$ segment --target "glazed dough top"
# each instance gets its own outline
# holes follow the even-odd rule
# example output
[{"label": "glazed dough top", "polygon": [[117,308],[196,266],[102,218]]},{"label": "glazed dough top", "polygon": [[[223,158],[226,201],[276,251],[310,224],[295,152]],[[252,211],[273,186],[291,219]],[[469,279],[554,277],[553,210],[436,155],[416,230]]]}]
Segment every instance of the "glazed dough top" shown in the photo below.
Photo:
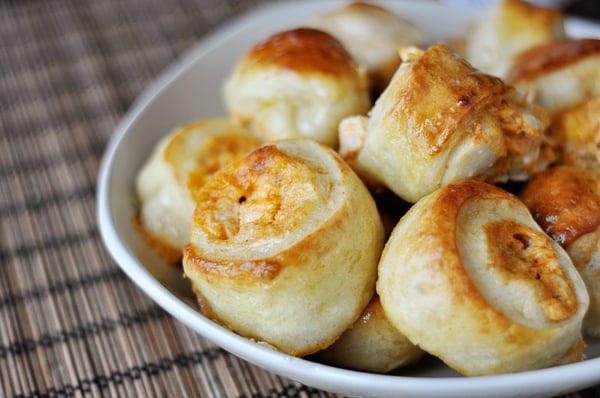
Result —
[{"label": "glazed dough top", "polygon": [[266,67],[285,68],[301,73],[315,73],[335,77],[341,75],[355,75],[357,66],[354,60],[342,45],[332,36],[327,33],[312,28],[300,28],[292,30],[280,32],[257,44],[247,53],[240,64],[239,73],[245,73],[256,68],[261,69]]},{"label": "glazed dough top", "polygon": [[521,80],[531,80],[545,74],[571,65],[591,56],[600,55],[600,39],[587,38],[577,39],[566,38],[551,41],[542,45],[536,46],[522,52],[516,56],[512,66],[505,79],[510,82],[517,82]]},{"label": "glazed dough top", "polygon": [[521,198],[530,210],[536,220],[550,236],[564,247],[568,246],[579,237],[595,230],[600,226],[600,171],[569,166],[559,166],[548,170],[530,181],[521,194]]},{"label": "glazed dough top", "polygon": [[499,79],[475,70],[465,61],[452,53],[445,45],[434,45],[424,52],[416,52],[414,58],[409,51],[404,52],[403,61],[411,66],[411,72],[404,84],[395,84],[384,94],[386,98],[394,99],[395,105],[386,112],[386,125],[403,123],[412,136],[411,142],[415,144],[411,149],[427,156],[433,155],[440,152],[461,122],[499,96],[505,95],[511,88],[507,86]]}]

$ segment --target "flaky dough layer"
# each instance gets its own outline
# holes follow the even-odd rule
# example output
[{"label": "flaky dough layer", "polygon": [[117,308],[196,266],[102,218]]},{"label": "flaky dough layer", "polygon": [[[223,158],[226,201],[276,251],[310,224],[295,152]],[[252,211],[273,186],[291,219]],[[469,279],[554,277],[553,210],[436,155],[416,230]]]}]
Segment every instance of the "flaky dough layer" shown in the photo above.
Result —
[{"label": "flaky dough layer", "polygon": [[543,8],[522,0],[500,0],[495,2],[479,17],[469,29],[466,39],[465,52],[466,59],[477,69],[504,79],[518,54],[535,46],[566,37],[564,25],[564,16],[560,11],[547,8]]},{"label": "flaky dough layer", "polygon": [[390,321],[416,345],[436,356],[465,376],[515,372],[550,366],[581,359],[583,344],[581,333],[582,320],[589,304],[589,298],[582,280],[565,251],[539,228],[522,202],[507,192],[483,182],[468,180],[444,187],[425,197],[412,207],[395,228],[385,248],[380,262],[377,288],[383,308]]},{"label": "flaky dough layer", "polygon": [[386,9],[374,4],[363,2],[351,2],[342,8],[316,17],[306,22],[305,25],[327,32],[339,40],[361,67],[365,69],[367,73],[372,93],[377,96],[384,90],[400,63],[398,48],[411,45],[416,46],[422,45],[425,40],[425,34],[417,25]]},{"label": "flaky dough layer", "polygon": [[358,320],[333,344],[323,351],[316,354],[317,359],[336,366],[370,372],[387,373],[397,368],[418,362],[423,356],[424,352],[416,346],[392,325],[387,318],[382,308],[378,295],[374,295]]},{"label": "flaky dough layer", "polygon": [[542,228],[556,241],[565,248],[586,284],[590,298],[590,307],[583,324],[583,331],[594,337],[600,337],[600,170],[563,165],[552,168],[541,174],[528,183],[520,196]]},{"label": "flaky dough layer", "polygon": [[277,33],[251,48],[238,63],[224,85],[224,99],[227,110],[235,122],[250,129],[264,141],[288,138],[308,137],[335,148],[338,144],[337,127],[340,120],[349,115],[366,113],[370,105],[368,82],[366,75],[342,45],[329,34],[315,29],[299,28]]},{"label": "flaky dough layer", "polygon": [[239,158],[260,145],[259,141],[250,135],[248,131],[235,125],[224,119],[209,119],[192,122],[177,128],[162,139],[140,171],[136,180],[136,191],[140,204],[139,225],[145,237],[163,256],[168,262],[173,263],[180,261],[183,247],[189,240],[192,215],[194,207],[194,194],[215,172],[224,167],[232,160]]},{"label": "flaky dough layer", "polygon": [[191,241],[184,251],[183,265],[185,274],[192,284],[204,313],[242,335],[271,345],[284,352],[294,355],[305,355],[327,347],[336,339],[358,318],[374,292],[378,258],[383,247],[384,231],[374,201],[361,181],[333,150],[310,139],[298,139],[266,144],[214,177],[199,194],[193,220]]},{"label": "flaky dough layer", "polygon": [[548,115],[542,109],[528,105],[517,96],[514,90],[499,79],[482,73],[474,69],[445,45],[438,44],[427,49],[407,48],[401,51],[403,62],[389,85],[371,110],[368,118],[358,116],[344,119],[340,125],[340,153],[368,183],[385,186],[407,201],[413,202],[443,185],[466,178],[495,182],[524,179],[547,166],[548,159],[541,150],[545,130],[549,123]]},{"label": "flaky dough layer", "polygon": [[532,102],[543,107],[553,114],[572,108],[595,96],[600,96],[600,43],[600,39],[589,38],[581,39],[568,38],[560,40],[556,40],[530,48],[522,52],[516,57],[506,78],[507,83],[512,85]]}]

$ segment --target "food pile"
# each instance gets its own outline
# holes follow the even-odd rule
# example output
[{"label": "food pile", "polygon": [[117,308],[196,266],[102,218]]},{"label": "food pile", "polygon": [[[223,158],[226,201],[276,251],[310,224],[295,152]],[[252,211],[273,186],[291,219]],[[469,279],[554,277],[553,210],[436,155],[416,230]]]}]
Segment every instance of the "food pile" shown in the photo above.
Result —
[{"label": "food pile", "polygon": [[384,374],[433,355],[465,376],[519,372],[583,360],[584,336],[600,339],[600,40],[567,37],[562,14],[517,0],[500,0],[472,23],[465,37],[428,45],[423,30],[402,16],[370,3],[352,3],[265,38],[246,52],[223,83],[223,98],[229,117],[197,121],[175,129],[163,138],[139,173],[136,188],[141,205],[137,225],[149,243],[171,264],[181,264],[204,315],[245,337],[293,356],[307,356],[337,366]]}]

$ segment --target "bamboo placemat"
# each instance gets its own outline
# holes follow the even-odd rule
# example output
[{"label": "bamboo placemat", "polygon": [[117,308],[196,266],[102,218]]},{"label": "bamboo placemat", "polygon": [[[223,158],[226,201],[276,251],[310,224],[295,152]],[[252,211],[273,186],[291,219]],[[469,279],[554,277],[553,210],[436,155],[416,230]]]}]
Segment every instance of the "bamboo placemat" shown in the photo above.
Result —
[{"label": "bamboo placemat", "polygon": [[[95,211],[95,185],[102,154],[115,126],[141,91],[174,59],[219,24],[257,5],[265,0],[27,0],[0,2],[0,397],[111,396],[142,397],[328,397],[334,396],[265,371],[223,351],[164,312],[126,277],[104,249],[97,229]],[[571,395],[575,397],[600,397],[600,387]]]}]

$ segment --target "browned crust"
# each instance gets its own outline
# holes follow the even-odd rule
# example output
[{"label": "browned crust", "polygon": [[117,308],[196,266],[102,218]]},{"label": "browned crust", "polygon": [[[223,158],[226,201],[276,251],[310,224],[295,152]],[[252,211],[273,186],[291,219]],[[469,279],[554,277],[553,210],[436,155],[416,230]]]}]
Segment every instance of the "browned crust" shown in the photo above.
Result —
[{"label": "browned crust", "polygon": [[[246,157],[215,174],[210,180],[196,195],[196,207],[192,222],[214,240],[239,242],[239,234],[244,233],[246,238],[258,239],[283,235],[289,230],[293,230],[298,227],[317,204],[299,188],[299,183],[315,184],[314,174],[305,163],[281,151],[274,145],[266,145],[249,153]],[[245,220],[249,216],[253,220]]]},{"label": "browned crust", "polygon": [[509,219],[485,224],[485,233],[487,237],[491,263],[487,266],[493,268],[508,281],[525,280],[537,284],[538,299],[544,303],[543,310],[548,321],[559,322],[567,319],[576,313],[579,307],[577,299],[572,285],[559,266],[556,252],[553,246],[549,244],[549,240],[546,234]]},{"label": "browned crust", "polygon": [[329,34],[320,30],[309,28],[300,28],[292,30],[284,31],[273,35],[264,41],[254,46],[241,64],[242,70],[256,67],[269,66],[292,70],[299,72],[311,72],[334,76],[340,74],[354,74],[357,70],[357,65],[354,60],[338,40]]},{"label": "browned crust", "polygon": [[[511,280],[521,279],[535,284],[539,299],[544,303],[544,313],[549,321],[560,322],[572,316],[579,309],[573,287],[565,278],[564,272],[557,264],[557,257],[553,247],[549,246],[550,240],[543,232],[535,230],[517,222],[508,219],[485,224],[484,234],[490,249],[490,262],[486,267],[492,267],[500,274]],[[455,236],[456,218],[462,207],[472,200],[512,201],[522,205],[517,197],[506,191],[490,184],[472,180],[468,180],[445,187],[436,201],[434,212],[437,216],[436,233],[445,236]],[[479,289],[462,269],[461,263],[456,263],[457,270],[447,270],[446,274],[450,280],[450,285],[456,289],[456,296],[470,299],[484,307],[488,304]],[[448,240],[446,251],[458,254],[455,240]],[[490,319],[485,314],[480,321],[483,329]],[[514,339],[527,339],[528,334],[518,335],[515,331]],[[494,310],[495,315],[505,318],[503,314]],[[442,259],[440,264],[448,265]]]},{"label": "browned crust", "polygon": [[529,21],[538,25],[545,26],[550,26],[563,19],[563,13],[557,10],[546,8],[531,4],[529,2],[521,0],[503,0],[503,7],[508,16],[513,17],[508,20],[509,24],[512,19],[518,19],[521,21]]},{"label": "browned crust", "polygon": [[[485,334],[503,330],[505,342],[523,346],[534,344],[541,336],[528,327],[512,321],[499,309],[489,304],[483,293],[465,270],[459,252],[456,232],[458,215],[468,202],[479,200],[504,201],[508,200],[522,205],[516,196],[496,186],[476,180],[466,180],[461,182],[448,185],[439,191],[428,213],[423,218],[423,222],[431,225],[417,232],[414,239],[419,240],[421,245],[436,248],[427,253],[428,260],[420,266],[428,268],[426,272],[434,278],[440,274],[445,281],[444,285],[451,289],[452,299],[476,310],[478,333]],[[573,286],[568,282],[565,286],[563,273],[559,266],[541,269],[539,279],[525,268],[512,270],[512,263],[502,263],[502,259],[495,258],[492,252],[492,259],[486,267],[501,267],[496,271],[509,277],[521,279],[535,283],[538,296],[544,303],[544,311],[549,321],[561,321],[573,315],[579,308],[574,293]],[[483,230],[484,237],[494,245],[505,245],[500,250],[507,250],[508,244],[518,247],[521,242],[511,234],[504,242],[497,242],[493,232]],[[540,239],[540,245],[547,245],[551,240],[544,234],[525,227],[524,230],[535,239]],[[523,253],[525,257],[531,257],[532,253]],[[514,224],[510,220],[507,228]],[[560,296],[554,296],[555,292],[560,292]]]},{"label": "browned crust", "polygon": [[566,38],[554,40],[550,42],[536,46],[522,52],[516,56],[512,67],[507,74],[506,81],[511,83],[526,80],[532,80],[540,76],[565,67],[580,61],[585,58],[596,55],[600,55],[600,39],[589,38],[579,39]]},{"label": "browned crust", "polygon": [[258,279],[265,280],[271,280],[277,276],[282,268],[281,262],[271,259],[228,261],[207,260],[199,256],[194,249],[193,245],[188,244],[184,247],[183,251],[187,267],[194,270],[199,273],[209,275],[229,278],[230,279],[245,279],[250,275]]},{"label": "browned crust", "polygon": [[369,3],[357,1],[351,3],[346,6],[346,10],[354,11],[358,13],[369,12],[379,12],[387,14],[390,12],[386,9],[377,5]]},{"label": "browned crust", "polygon": [[139,216],[137,216],[132,219],[132,223],[134,227],[146,243],[149,246],[168,264],[174,266],[180,266],[183,254],[181,250],[175,248],[166,243],[163,239],[152,234],[143,227]]},{"label": "browned crust", "polygon": [[521,198],[530,210],[534,218],[547,233],[557,242],[566,248],[579,237],[595,230],[600,226],[600,179],[598,173],[584,169],[571,166],[557,166],[542,173],[529,182],[521,194]]},{"label": "browned crust", "polygon": [[[407,87],[402,87],[402,93],[393,113],[393,117],[407,120],[415,136],[415,141],[423,154],[433,155],[442,151],[444,145],[458,125],[480,108],[500,99],[510,92],[511,88],[507,86],[498,78],[480,72],[471,67],[466,61],[449,49],[446,45],[436,44],[429,48],[413,65]],[[440,109],[447,110],[440,114]],[[418,114],[414,109],[419,109]]]},{"label": "browned crust", "polygon": [[[444,253],[453,253],[459,258],[456,239],[447,239],[447,237],[456,237],[456,219],[462,207],[468,202],[475,199],[498,200],[505,200],[512,195],[507,192],[488,183],[472,180],[467,180],[457,183],[451,184],[441,189],[429,216],[428,221],[435,220],[434,231],[426,227],[425,232],[439,239],[434,244],[440,245],[439,256],[439,262],[431,262],[430,267],[451,268],[444,271],[450,280],[449,284],[455,289],[456,297],[463,297],[478,303],[482,307],[486,307],[487,303],[479,289],[465,272],[461,262],[445,261]],[[498,316],[504,317],[501,313],[496,312]]]}]

